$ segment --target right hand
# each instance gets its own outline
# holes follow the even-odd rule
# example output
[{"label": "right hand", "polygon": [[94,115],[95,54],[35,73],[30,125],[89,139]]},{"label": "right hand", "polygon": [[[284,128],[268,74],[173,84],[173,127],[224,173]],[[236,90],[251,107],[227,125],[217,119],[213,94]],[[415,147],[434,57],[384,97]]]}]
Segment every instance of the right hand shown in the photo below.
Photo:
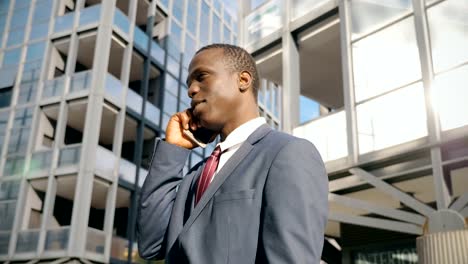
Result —
[{"label": "right hand", "polygon": [[185,111],[179,112],[172,115],[168,123],[166,130],[166,142],[188,149],[192,149],[199,146],[194,143],[186,136],[183,133],[184,128],[186,130],[190,129],[194,131],[200,126],[198,122],[196,122],[190,110],[186,109]]}]

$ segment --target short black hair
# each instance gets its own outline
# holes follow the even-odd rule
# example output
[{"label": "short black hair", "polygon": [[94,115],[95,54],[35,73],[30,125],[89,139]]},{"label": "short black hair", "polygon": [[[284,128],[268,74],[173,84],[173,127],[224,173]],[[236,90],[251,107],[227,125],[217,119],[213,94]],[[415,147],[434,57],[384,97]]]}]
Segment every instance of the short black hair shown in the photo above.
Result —
[{"label": "short black hair", "polygon": [[240,47],[233,45],[222,43],[215,43],[203,47],[198,50],[195,55],[205,50],[214,49],[222,49],[224,53],[224,63],[228,69],[232,70],[236,72],[247,71],[251,73],[252,77],[252,82],[253,94],[257,100],[260,82],[256,64],[252,56],[244,49]]}]

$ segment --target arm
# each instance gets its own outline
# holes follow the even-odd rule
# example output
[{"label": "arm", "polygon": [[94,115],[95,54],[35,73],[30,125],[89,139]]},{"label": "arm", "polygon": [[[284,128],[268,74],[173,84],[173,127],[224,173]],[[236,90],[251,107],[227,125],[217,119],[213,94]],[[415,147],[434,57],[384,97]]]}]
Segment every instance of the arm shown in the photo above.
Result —
[{"label": "arm", "polygon": [[328,179],[323,162],[314,146],[308,141],[301,139],[296,139],[287,143],[276,156],[267,177],[262,205],[262,215],[260,235],[261,252],[267,263],[319,263],[322,251],[324,236],[324,232],[327,220],[328,208]]},{"label": "arm", "polygon": [[190,150],[159,140],[157,140],[151,163],[149,173],[142,187],[138,211],[137,224],[137,233],[139,255],[145,259],[164,258],[166,239],[166,233],[168,226],[172,209],[176,196],[177,188],[183,177],[183,169],[186,160],[190,152]]}]

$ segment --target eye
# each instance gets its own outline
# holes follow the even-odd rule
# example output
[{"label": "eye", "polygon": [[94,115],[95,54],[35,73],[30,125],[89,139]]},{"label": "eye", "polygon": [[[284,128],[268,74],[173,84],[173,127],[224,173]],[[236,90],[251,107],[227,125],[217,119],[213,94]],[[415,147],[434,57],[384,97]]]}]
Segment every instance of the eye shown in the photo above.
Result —
[{"label": "eye", "polygon": [[207,74],[202,72],[202,73],[197,74],[196,79],[197,81],[202,82],[207,76]]}]

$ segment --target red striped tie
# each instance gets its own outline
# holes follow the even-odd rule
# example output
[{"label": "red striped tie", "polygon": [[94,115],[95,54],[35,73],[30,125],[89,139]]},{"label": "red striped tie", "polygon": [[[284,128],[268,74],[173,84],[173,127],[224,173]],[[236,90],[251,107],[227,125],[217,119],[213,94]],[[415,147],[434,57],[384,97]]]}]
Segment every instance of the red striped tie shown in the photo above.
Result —
[{"label": "red striped tie", "polygon": [[218,166],[219,161],[221,153],[221,149],[218,145],[213,151],[206,163],[202,173],[198,181],[197,189],[195,197],[195,205],[198,203],[205,191],[208,187],[215,172]]}]

